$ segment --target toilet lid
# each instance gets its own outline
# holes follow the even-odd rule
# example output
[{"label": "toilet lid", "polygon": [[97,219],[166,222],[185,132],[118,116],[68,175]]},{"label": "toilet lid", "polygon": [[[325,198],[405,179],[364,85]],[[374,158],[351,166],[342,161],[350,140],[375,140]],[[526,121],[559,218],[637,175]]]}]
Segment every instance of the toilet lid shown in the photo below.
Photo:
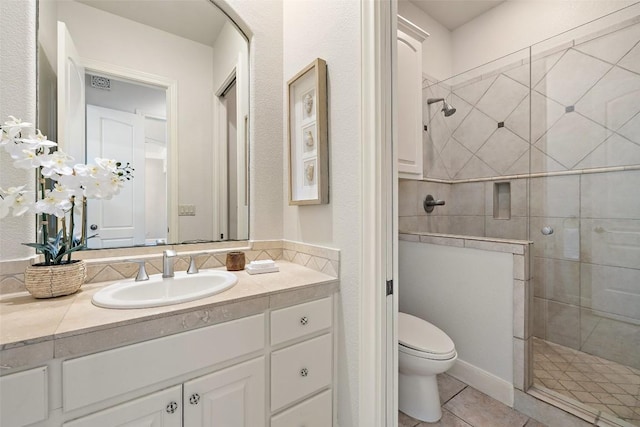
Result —
[{"label": "toilet lid", "polygon": [[420,318],[404,313],[400,312],[398,316],[398,330],[399,344],[409,348],[423,352],[435,354],[451,354],[455,349],[453,341],[442,331],[438,328],[430,323]]}]

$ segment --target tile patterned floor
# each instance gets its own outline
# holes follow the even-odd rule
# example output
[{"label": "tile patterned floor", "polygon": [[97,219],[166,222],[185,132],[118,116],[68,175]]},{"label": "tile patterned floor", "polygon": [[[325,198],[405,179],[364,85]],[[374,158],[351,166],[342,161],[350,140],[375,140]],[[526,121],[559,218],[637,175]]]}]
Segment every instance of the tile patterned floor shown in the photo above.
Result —
[{"label": "tile patterned floor", "polygon": [[439,391],[443,415],[440,421],[436,423],[421,422],[399,411],[398,427],[427,427],[431,426],[454,427],[544,427],[544,425],[526,416],[469,386],[446,374],[440,374],[438,378]]},{"label": "tile patterned floor", "polygon": [[632,368],[569,348],[543,340],[534,338],[534,384],[552,390],[569,398],[583,403],[593,408],[622,419],[634,425],[640,426],[640,370]]}]

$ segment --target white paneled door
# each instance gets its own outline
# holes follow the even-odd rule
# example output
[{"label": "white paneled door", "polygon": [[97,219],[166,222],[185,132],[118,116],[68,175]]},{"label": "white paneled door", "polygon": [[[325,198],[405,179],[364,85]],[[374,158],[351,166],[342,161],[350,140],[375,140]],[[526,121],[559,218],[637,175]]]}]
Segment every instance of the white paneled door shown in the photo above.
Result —
[{"label": "white paneled door", "polygon": [[145,172],[144,117],[140,115],[91,105],[87,105],[87,163],[93,163],[96,157],[114,159],[124,165],[129,162],[134,169],[133,180],[126,182],[119,194],[108,201],[88,200],[87,221],[87,235],[99,234],[88,240],[88,248],[104,248],[143,245],[145,241]]}]

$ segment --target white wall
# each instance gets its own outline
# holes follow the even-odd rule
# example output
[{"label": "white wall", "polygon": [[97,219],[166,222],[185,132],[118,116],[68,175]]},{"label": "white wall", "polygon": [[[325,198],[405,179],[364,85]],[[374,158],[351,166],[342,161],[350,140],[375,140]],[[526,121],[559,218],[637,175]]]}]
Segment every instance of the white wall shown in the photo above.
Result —
[{"label": "white wall", "polygon": [[[35,2],[29,2],[21,0],[1,0],[0,5],[0,122],[4,123],[10,114],[32,123],[36,122],[36,34],[35,30],[36,14]],[[21,242],[33,242],[35,234],[35,216],[28,215],[16,218],[11,216],[0,219],[0,260],[27,258],[33,254],[33,249],[21,245]],[[0,187],[5,188],[15,186],[26,185],[28,189],[35,190],[33,172],[14,169],[9,155],[2,149],[0,153]]]},{"label": "white wall", "polygon": [[569,1],[547,0],[512,0],[505,2],[483,14],[452,32],[452,74],[457,74],[547,39],[636,2],[636,0],[581,0]]},{"label": "white wall", "polygon": [[423,61],[423,73],[440,80],[448,78],[452,75],[452,51],[451,32],[445,27],[408,0],[398,0],[398,14],[416,25],[431,35],[422,43]]},{"label": "white wall", "polygon": [[508,383],[513,385],[513,254],[507,253],[491,252],[473,249],[405,241],[399,241],[399,310],[427,320],[441,329],[453,340],[460,360],[489,373]]},{"label": "white wall", "polygon": [[[306,206],[288,206],[288,178],[286,169],[280,172],[285,177],[281,191],[284,201],[284,239],[293,240],[339,248],[341,252],[340,293],[338,367],[340,380],[338,386],[338,410],[339,422],[342,427],[358,425],[359,342],[360,289],[363,285],[360,281],[361,219],[361,136],[360,131],[361,109],[360,105],[361,59],[361,5],[359,1],[316,0],[300,1],[284,1],[283,20],[284,53],[283,58],[285,82],[318,57],[328,61],[328,94],[330,201],[328,205]],[[281,148],[282,157],[287,160],[286,145],[283,138]],[[286,100],[286,87],[279,96]],[[287,122],[282,120],[285,137]]]}]

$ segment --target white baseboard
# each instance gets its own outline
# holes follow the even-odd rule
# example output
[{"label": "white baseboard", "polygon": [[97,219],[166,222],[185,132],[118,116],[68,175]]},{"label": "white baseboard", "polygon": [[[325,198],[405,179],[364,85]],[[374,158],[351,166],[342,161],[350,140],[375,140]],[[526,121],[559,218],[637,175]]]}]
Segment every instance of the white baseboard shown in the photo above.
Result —
[{"label": "white baseboard", "polygon": [[456,378],[510,407],[513,407],[514,401],[514,389],[512,384],[492,374],[462,360],[458,359],[453,367],[446,373]]}]

